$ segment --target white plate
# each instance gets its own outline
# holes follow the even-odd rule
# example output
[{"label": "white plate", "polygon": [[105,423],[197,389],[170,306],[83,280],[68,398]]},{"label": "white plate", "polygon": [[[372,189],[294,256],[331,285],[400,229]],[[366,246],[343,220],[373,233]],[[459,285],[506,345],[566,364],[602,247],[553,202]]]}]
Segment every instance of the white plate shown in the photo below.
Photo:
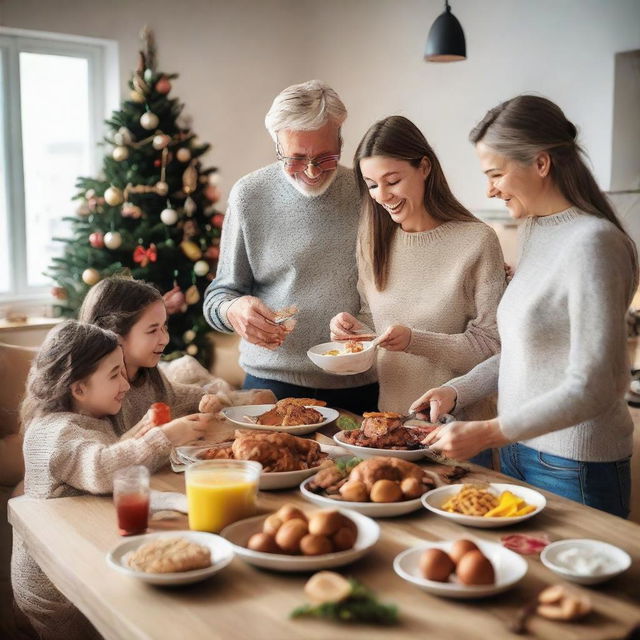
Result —
[{"label": "white plate", "polygon": [[433,458],[428,448],[407,450],[381,449],[356,445],[344,442],[343,437],[346,432],[340,431],[334,435],[333,439],[338,445],[351,452],[356,456],[362,458],[369,458],[379,456],[394,457],[409,461],[414,461]]},{"label": "white plate", "polygon": [[437,542],[408,549],[396,556],[393,565],[395,572],[402,578],[431,594],[459,599],[470,599],[491,596],[505,591],[516,584],[526,575],[528,567],[527,561],[519,555],[505,548],[501,544],[477,540],[473,540],[481,552],[487,557],[494,567],[496,582],[492,585],[467,586],[459,583],[453,573],[448,582],[441,582],[424,579],[419,568],[420,557],[425,550],[431,548],[441,549],[448,553],[453,545],[453,541]]},{"label": "white plate", "polygon": [[282,432],[294,435],[304,435],[315,431],[319,428],[332,422],[339,417],[339,411],[327,407],[315,406],[309,406],[317,411],[325,418],[321,422],[309,425],[291,426],[271,426],[259,425],[245,420],[244,416],[254,417],[262,414],[274,408],[275,404],[264,404],[262,405],[251,405],[227,407],[221,412],[227,419],[241,427],[272,432]]},{"label": "white plate", "polygon": [[376,354],[376,347],[372,341],[365,341],[361,342],[364,348],[361,352],[355,353],[343,354],[335,356],[324,355],[327,351],[334,350],[342,350],[345,345],[345,341],[335,341],[320,344],[310,348],[307,352],[309,359],[317,366],[327,372],[338,375],[351,375],[363,373],[371,368],[375,362]]},{"label": "white plate", "polygon": [[[614,577],[627,570],[631,564],[631,557],[627,552],[611,544],[591,539],[570,539],[553,542],[543,549],[540,558],[543,564],[562,578],[576,583],[585,585],[601,583]],[[567,568],[558,558],[559,553],[572,547],[586,550],[606,556],[610,562],[607,570],[599,572],[595,575],[587,575],[578,573]]]},{"label": "white plate", "polygon": [[[228,541],[217,535],[210,533],[184,530],[168,531],[133,536],[120,544],[107,554],[106,559],[108,565],[118,571],[147,583],[156,585],[173,586],[194,583],[205,579],[221,570],[230,563],[234,555],[232,546]],[[210,567],[183,572],[165,573],[147,573],[130,568],[126,561],[126,556],[144,544],[159,538],[172,538],[174,537],[185,538],[192,542],[209,547],[211,551],[212,563]]]},{"label": "white plate", "polygon": [[[321,469],[321,465],[312,468],[285,472],[262,472],[260,477],[259,490],[273,490],[297,487],[304,479],[313,475]],[[179,472],[184,471],[188,465],[202,460],[196,456],[200,451],[220,445],[218,444],[195,446],[188,446],[178,447],[174,450],[177,458],[182,464],[178,466],[172,463],[172,467],[174,471]],[[232,443],[224,443],[229,445]]]},{"label": "white plate", "polygon": [[346,508],[368,516],[377,518],[386,517],[391,517],[403,515],[416,511],[421,508],[421,498],[388,503],[362,502],[354,502],[330,498],[313,492],[306,487],[312,478],[308,478],[299,486],[303,497],[313,503],[323,507],[339,508]]},{"label": "white plate", "polygon": [[422,496],[422,502],[425,508],[441,516],[452,520],[460,524],[480,528],[493,528],[504,527],[524,521],[538,514],[546,505],[546,498],[540,493],[532,489],[518,485],[502,483],[490,483],[489,488],[497,496],[504,491],[509,491],[521,498],[528,504],[536,507],[534,511],[524,515],[515,517],[495,517],[473,516],[449,512],[440,508],[447,500],[459,492],[463,484],[449,485],[434,489]]},{"label": "white plate", "polygon": [[352,563],[369,552],[379,539],[380,533],[379,525],[369,518],[351,510],[340,508],[339,511],[357,524],[358,534],[354,547],[348,550],[315,556],[308,556],[266,553],[251,550],[246,547],[247,541],[253,534],[261,531],[263,522],[269,514],[262,515],[240,521],[226,527],[220,534],[232,544],[235,553],[247,562],[256,566],[279,571],[296,572],[313,571],[337,567]]}]

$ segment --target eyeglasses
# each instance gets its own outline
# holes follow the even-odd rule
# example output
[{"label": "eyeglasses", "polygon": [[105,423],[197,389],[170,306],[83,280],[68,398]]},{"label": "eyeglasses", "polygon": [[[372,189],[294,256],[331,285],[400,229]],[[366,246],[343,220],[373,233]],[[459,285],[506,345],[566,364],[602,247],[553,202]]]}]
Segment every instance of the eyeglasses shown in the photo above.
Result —
[{"label": "eyeglasses", "polygon": [[310,166],[316,167],[323,172],[330,171],[336,169],[340,158],[340,154],[329,154],[318,156],[314,158],[304,157],[288,157],[281,154],[279,142],[276,142],[276,156],[278,160],[283,162],[284,167],[292,173],[299,173],[304,171]]}]

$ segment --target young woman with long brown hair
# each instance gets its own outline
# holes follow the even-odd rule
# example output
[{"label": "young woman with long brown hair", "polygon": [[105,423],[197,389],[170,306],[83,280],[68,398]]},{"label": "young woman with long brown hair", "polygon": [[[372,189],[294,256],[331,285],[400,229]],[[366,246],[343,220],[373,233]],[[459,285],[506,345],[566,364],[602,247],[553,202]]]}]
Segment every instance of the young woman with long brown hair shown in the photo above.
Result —
[{"label": "young woman with long brown hair", "polygon": [[466,374],[424,394],[412,406],[415,410],[432,406],[432,415],[474,402],[487,393],[499,391],[498,417],[493,420],[451,423],[430,435],[426,442],[453,457],[464,460],[487,446],[501,446],[502,472],[566,497],[626,518],[630,496],[630,459],[634,426],[623,396],[628,384],[625,315],[638,283],[637,251],[582,159],[575,128],[556,104],[542,97],[524,95],[505,102],[488,112],[470,134],[489,184],[488,195],[504,200],[512,218],[523,219],[519,264],[497,311],[502,351]]},{"label": "young woman with long brown hair", "polygon": [[[423,385],[440,384],[452,377],[466,372],[499,350],[495,311],[505,286],[505,274],[502,252],[495,232],[465,209],[452,194],[436,155],[420,130],[409,120],[400,116],[391,116],[376,123],[367,131],[355,154],[354,165],[361,196],[361,223],[358,252],[359,280],[362,308],[358,318],[346,313],[337,314],[329,324],[333,337],[344,339],[364,325],[371,325],[382,338],[377,363],[380,387],[379,409],[404,413]],[[468,410],[467,415],[481,415],[479,407]]]}]

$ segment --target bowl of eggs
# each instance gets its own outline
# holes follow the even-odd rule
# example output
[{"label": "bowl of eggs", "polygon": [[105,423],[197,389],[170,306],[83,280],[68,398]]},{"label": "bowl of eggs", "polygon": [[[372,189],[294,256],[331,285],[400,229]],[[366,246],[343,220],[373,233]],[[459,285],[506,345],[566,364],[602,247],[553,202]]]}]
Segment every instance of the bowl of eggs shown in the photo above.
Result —
[{"label": "bowl of eggs", "polygon": [[373,341],[335,341],[323,343],[312,347],[306,352],[309,359],[317,366],[327,372],[338,375],[351,375],[363,373],[368,370],[374,365],[376,356],[376,346]]},{"label": "bowl of eggs", "polygon": [[402,578],[431,594],[459,599],[470,599],[491,596],[505,591],[516,584],[527,574],[527,563],[525,559],[497,543],[467,539],[461,539],[454,541],[443,541],[408,549],[396,556],[393,564],[395,572]]}]

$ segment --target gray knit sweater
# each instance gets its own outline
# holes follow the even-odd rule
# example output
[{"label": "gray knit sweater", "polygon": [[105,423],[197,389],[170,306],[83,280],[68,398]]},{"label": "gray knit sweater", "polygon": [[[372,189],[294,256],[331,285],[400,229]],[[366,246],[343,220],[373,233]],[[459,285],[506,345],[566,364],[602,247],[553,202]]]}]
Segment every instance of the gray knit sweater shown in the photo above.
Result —
[{"label": "gray knit sweater", "polygon": [[638,283],[638,275],[633,268],[633,247],[631,241],[610,222],[572,208],[554,215],[528,219],[522,227],[521,256],[515,275],[499,304],[497,318],[503,352],[476,366],[470,373],[447,383],[456,389],[461,408],[497,388],[500,426],[507,437],[543,452],[575,460],[601,462],[620,460],[631,455],[633,424],[624,399],[629,377],[626,344],[625,314]]},{"label": "gray knit sweater", "polygon": [[355,387],[375,381],[375,372],[351,376],[334,376],[319,369],[308,359],[306,352],[310,347],[329,340],[329,322],[334,315],[342,311],[358,314],[359,306],[355,252],[358,221],[359,198],[353,172],[340,166],[335,180],[325,193],[316,197],[305,197],[288,183],[279,164],[272,164],[243,177],[232,189],[222,237],[221,254],[216,277],[207,290],[203,310],[206,319],[217,331],[232,332],[220,307],[226,302],[243,295],[254,295],[275,310],[294,304],[300,309],[296,327],[279,349],[273,351],[242,341],[240,348],[240,366],[252,375],[308,387],[326,389]]}]

